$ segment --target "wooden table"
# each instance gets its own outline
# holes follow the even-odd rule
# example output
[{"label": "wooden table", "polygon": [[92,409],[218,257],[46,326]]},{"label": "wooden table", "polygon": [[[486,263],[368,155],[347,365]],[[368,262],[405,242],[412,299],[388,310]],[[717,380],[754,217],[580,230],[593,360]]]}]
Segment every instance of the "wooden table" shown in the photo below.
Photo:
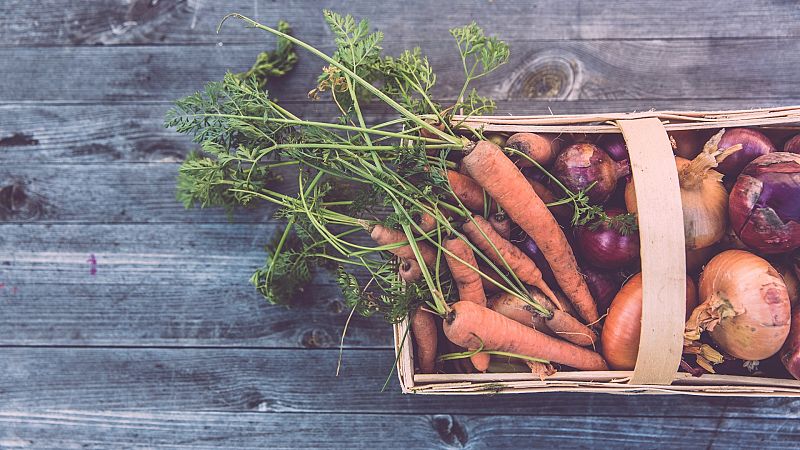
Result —
[{"label": "wooden table", "polygon": [[[98,0],[84,2],[50,1],[6,1],[0,4],[0,348],[0,447],[100,448],[145,447],[339,447],[344,448],[519,447],[798,447],[800,400],[589,395],[445,397],[403,396],[394,380],[386,393],[379,392],[393,362],[389,327],[379,320],[355,320],[346,336],[342,375],[334,377],[339,339],[347,314],[331,280],[318,276],[308,291],[308,303],[293,310],[268,306],[247,283],[250,272],[265,260],[262,247],[277,226],[266,209],[236,214],[231,222],[221,210],[185,210],[174,200],[176,169],[193,144],[161,125],[170,102],[231,71],[243,71],[273,39],[230,22],[218,36],[213,29],[226,12],[239,11],[271,25],[283,17],[293,24],[296,35],[330,51],[331,34],[324,28],[320,10],[327,6],[368,18],[387,34],[384,46],[389,53],[420,44],[440,74],[438,96],[452,100],[459,71],[447,29],[474,19],[512,44],[511,62],[479,85],[498,100],[499,113],[557,113],[645,110],[651,108],[742,108],[800,103],[800,9],[796,2],[762,0],[745,2],[647,1],[590,2],[576,0],[449,2],[404,1],[381,6],[373,0],[332,2]],[[272,93],[296,112],[312,117],[329,117],[327,106],[304,98],[322,64],[304,52],[292,76],[272,85]]]}]

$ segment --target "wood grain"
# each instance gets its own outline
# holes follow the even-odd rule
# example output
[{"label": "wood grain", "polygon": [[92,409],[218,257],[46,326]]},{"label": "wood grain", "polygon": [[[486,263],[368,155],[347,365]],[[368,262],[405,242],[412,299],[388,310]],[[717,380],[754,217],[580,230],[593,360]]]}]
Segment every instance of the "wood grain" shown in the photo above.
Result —
[{"label": "wood grain", "polygon": [[[735,98],[746,104],[748,99],[777,99],[797,96],[796,71],[790,69],[800,64],[800,39],[777,38],[773,39],[557,41],[510,41],[512,55],[508,64],[475,84],[483,93],[497,99],[608,100],[640,99],[644,100],[689,98],[696,99]],[[221,46],[164,46],[0,48],[0,70],[4,75],[4,82],[0,84],[0,99],[4,102],[98,102],[171,100],[198,90],[205,82],[221,78],[227,70],[242,71],[249,67],[262,46],[249,44]],[[415,34],[416,43],[387,39],[384,45],[387,54],[395,54],[412,44],[421,44],[439,76],[435,96],[450,100],[457,95],[463,76],[457,54],[450,45],[434,45]],[[279,100],[302,100],[314,85],[322,64],[304,52],[291,76],[273,83],[270,89]],[[331,52],[331,45],[323,45],[320,50]],[[48,61],[45,67],[37,68],[42,60]]]},{"label": "wood grain", "polygon": [[[706,398],[686,396],[622,396],[603,394],[536,394],[464,396],[401,395],[394,374],[386,392],[379,392],[395,359],[391,350],[346,350],[343,355],[341,374],[335,377],[338,351],[323,349],[268,349],[264,348],[222,349],[168,348],[146,349],[120,348],[1,348],[0,355],[7,367],[0,374],[0,389],[3,393],[2,411],[91,410],[166,411],[209,411],[337,414],[356,412],[364,414],[414,414],[446,411],[455,414],[551,416],[589,420],[593,417],[628,418],[661,417],[701,419],[784,419],[792,422],[785,425],[791,431],[800,425],[797,400],[774,398]],[[520,417],[520,424],[535,417]]]},{"label": "wood grain", "polygon": [[240,12],[271,26],[281,18],[290,21],[297,35],[316,42],[331,38],[320,12],[326,8],[368,19],[375,28],[400,35],[425,37],[427,41],[448,40],[447,29],[477,19],[482,26],[507,39],[565,39],[783,37],[800,35],[800,12],[789,3],[764,0],[753,1],[703,2],[684,0],[670,2],[622,0],[611,4],[570,0],[472,2],[465,0],[452,1],[444,8],[434,2],[419,0],[380,4],[367,0],[340,2],[329,0],[319,2],[296,0],[277,2],[262,0],[203,1],[99,0],[70,4],[52,0],[32,4],[5,2],[0,6],[0,42],[5,46],[43,46],[151,44],[215,44],[219,42],[262,43],[263,37],[234,25],[226,25],[218,36],[215,32],[218,22],[227,13]]},{"label": "wood grain", "polygon": [[404,414],[320,414],[316,412],[289,415],[252,413],[120,412],[51,411],[0,413],[0,444],[11,447],[58,448],[116,448],[145,446],[149,448],[273,448],[277,449],[322,448],[373,449],[377,443],[390,443],[395,448],[413,449],[448,448],[523,448],[532,446],[558,448],[568,441],[571,448],[595,448],[646,449],[679,448],[687,443],[707,448],[794,448],[800,433],[795,420],[750,419],[746,420],[695,419],[689,428],[682,418],[586,418],[539,415],[520,420],[519,416],[503,415]]}]

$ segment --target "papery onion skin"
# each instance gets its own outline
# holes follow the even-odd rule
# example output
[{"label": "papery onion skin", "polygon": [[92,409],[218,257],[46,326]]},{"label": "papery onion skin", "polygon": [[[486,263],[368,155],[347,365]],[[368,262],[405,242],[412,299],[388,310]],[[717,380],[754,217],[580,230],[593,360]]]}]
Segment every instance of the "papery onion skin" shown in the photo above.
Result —
[{"label": "papery onion skin", "polygon": [[725,131],[718,145],[720,149],[728,148],[738,144],[742,144],[742,149],[728,156],[720,162],[716,170],[724,175],[726,183],[729,185],[734,182],[736,178],[750,162],[763,155],[770,153],[775,152],[776,148],[766,135],[754,129],[746,128],[732,128]]},{"label": "papery onion skin", "polygon": [[[606,316],[601,337],[603,355],[611,370],[633,370],[636,362],[640,340],[642,312],[642,274],[638,273],[628,280],[613,300]],[[686,303],[687,312],[693,310],[697,302],[696,288],[691,278],[687,276]]]},{"label": "papery onion skin", "polygon": [[589,143],[577,143],[567,148],[557,157],[553,166],[553,173],[570,191],[577,192],[589,188],[590,184],[595,183],[587,192],[590,202],[594,204],[602,204],[609,198],[616,188],[618,179],[630,173],[630,168],[627,161],[619,162],[614,161],[610,156],[597,146]]},{"label": "papery onion skin", "polygon": [[615,161],[625,161],[629,159],[629,154],[624,137],[620,134],[615,133],[613,134],[605,134],[601,136],[596,145],[602,149]]},{"label": "papery onion skin", "polygon": [[[574,232],[575,237],[576,249],[586,262],[596,267],[606,269],[619,269],[635,263],[639,259],[640,245],[638,231],[625,235],[605,224],[601,224],[594,227],[587,225],[575,227]],[[620,209],[613,208],[607,210],[606,214],[610,217],[615,217],[626,212]]]},{"label": "papery onion skin", "polygon": [[791,311],[787,288],[781,276],[766,260],[749,252],[741,250],[727,250],[712,258],[701,275],[699,285],[699,296],[701,303],[687,323],[687,330],[696,322],[696,317],[704,317],[702,326],[723,351],[737,358],[749,361],[761,360],[770,357],[779,351],[789,333]]},{"label": "papery onion skin", "polygon": [[[696,185],[684,181],[688,179],[685,174],[685,169],[690,166],[691,161],[680,157],[675,157],[676,163],[679,175],[681,198],[683,210],[684,231],[686,248],[690,250],[701,249],[712,245],[719,241],[724,235],[727,227],[728,217],[728,193],[720,180],[721,175],[713,170],[708,170],[705,177]],[[625,200],[627,210],[632,213],[636,213],[638,209],[636,199],[634,182],[632,180],[626,185]]]},{"label": "papery onion skin", "polygon": [[800,380],[800,309],[796,309],[792,315],[789,335],[780,351],[780,359],[787,371],[795,378]]},{"label": "papery onion skin", "polygon": [[790,252],[800,248],[800,155],[784,152],[777,152],[760,157],[747,166],[737,180],[730,194],[730,218],[732,227],[744,244],[760,253],[771,254]]},{"label": "papery onion skin", "polygon": [[712,135],[719,130],[709,129],[711,130],[677,130],[669,133],[670,140],[672,144],[675,155],[687,159],[692,159],[698,155],[702,150],[704,145]]}]

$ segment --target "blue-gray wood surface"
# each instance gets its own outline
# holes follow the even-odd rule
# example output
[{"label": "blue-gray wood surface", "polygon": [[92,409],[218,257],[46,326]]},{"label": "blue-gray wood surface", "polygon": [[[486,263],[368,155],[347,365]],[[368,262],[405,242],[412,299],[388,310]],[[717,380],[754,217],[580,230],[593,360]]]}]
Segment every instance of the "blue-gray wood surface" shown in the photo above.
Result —
[{"label": "blue-gray wood surface", "polygon": [[[652,108],[743,108],[800,103],[800,5],[795,1],[639,1],[595,2],[574,0],[446,2],[308,1],[7,0],[0,3],[0,448],[250,447],[395,448],[508,447],[613,448],[797,448],[800,437],[800,400],[563,394],[465,397],[402,396],[395,380],[384,394],[379,390],[392,364],[390,329],[379,320],[354,319],[346,339],[342,374],[335,378],[338,340],[348,313],[328,279],[317,277],[303,306],[290,311],[268,305],[248,286],[248,274],[265,259],[261,246],[276,229],[267,209],[236,214],[231,222],[222,211],[183,210],[174,200],[174,179],[180,159],[193,147],[189,141],[160,126],[169,102],[230,71],[245,70],[259,51],[273,44],[268,35],[231,23],[216,35],[215,26],[224,14],[236,10],[271,24],[282,18],[291,21],[297,36],[330,50],[331,36],[322,23],[321,9],[327,7],[365,17],[385,33],[388,53],[416,44],[423,48],[440,74],[438,96],[451,99],[458,73],[447,29],[474,20],[512,43],[512,62],[479,84],[498,99],[499,113],[559,113],[644,110]],[[303,98],[322,64],[304,52],[292,76],[273,85],[273,93],[299,114],[321,118],[330,117],[328,105]]]}]

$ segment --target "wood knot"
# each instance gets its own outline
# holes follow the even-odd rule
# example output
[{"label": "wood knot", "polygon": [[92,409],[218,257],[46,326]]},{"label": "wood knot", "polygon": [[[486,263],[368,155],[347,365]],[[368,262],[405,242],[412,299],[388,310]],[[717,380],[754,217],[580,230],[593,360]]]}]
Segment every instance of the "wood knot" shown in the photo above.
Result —
[{"label": "wood knot", "polygon": [[331,347],[334,341],[328,332],[324,330],[315,328],[307,331],[302,336],[301,343],[304,348],[326,348]]},{"label": "wood knot", "polygon": [[22,221],[31,221],[42,217],[46,211],[46,202],[43,197],[33,193],[28,192],[23,182],[14,182],[6,186],[0,187],[0,220],[5,221],[11,220]]},{"label": "wood knot", "polygon": [[431,420],[431,424],[433,428],[438,434],[441,440],[448,445],[459,448],[465,447],[468,441],[468,436],[465,427],[451,415],[434,415]]},{"label": "wood knot", "polygon": [[506,89],[509,99],[522,98],[557,100],[564,100],[570,98],[572,93],[577,91],[576,86],[578,82],[580,70],[576,59],[571,59],[562,55],[540,54],[529,61],[514,72],[510,86]]}]

